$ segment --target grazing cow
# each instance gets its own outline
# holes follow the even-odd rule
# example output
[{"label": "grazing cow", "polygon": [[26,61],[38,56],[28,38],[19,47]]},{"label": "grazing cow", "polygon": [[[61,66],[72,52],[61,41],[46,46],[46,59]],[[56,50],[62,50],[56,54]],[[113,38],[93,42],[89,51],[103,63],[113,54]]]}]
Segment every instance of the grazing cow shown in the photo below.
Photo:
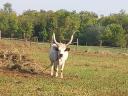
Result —
[{"label": "grazing cow", "polygon": [[60,43],[59,44],[56,40],[54,32],[53,35],[53,40],[54,42],[51,46],[49,57],[51,62],[51,67],[52,65],[51,70],[51,76],[53,76],[54,74],[55,71],[55,76],[56,78],[58,75],[58,67],[61,67],[61,78],[63,78],[63,71],[65,63],[66,59],[67,61],[68,55],[68,51],[71,49],[66,47],[70,44],[71,44],[71,43],[73,39],[74,34],[75,32],[72,34],[70,41],[66,44]]}]

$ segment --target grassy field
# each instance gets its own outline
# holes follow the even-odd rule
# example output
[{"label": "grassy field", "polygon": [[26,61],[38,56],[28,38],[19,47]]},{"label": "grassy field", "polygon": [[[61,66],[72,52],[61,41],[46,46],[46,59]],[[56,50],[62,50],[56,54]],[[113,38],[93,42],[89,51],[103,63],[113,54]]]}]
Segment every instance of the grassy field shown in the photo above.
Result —
[{"label": "grassy field", "polygon": [[[122,53],[127,53],[128,51],[125,49],[101,47],[92,47],[82,46],[78,47],[77,52],[76,50],[76,46],[70,46],[71,50],[69,54],[69,57],[66,63],[64,71],[64,77],[63,79],[52,77],[48,74],[50,74],[50,68],[38,74],[23,73],[16,71],[12,71],[8,70],[0,69],[0,96],[128,96],[128,56],[126,56]],[[18,53],[26,54],[31,58],[35,60],[37,64],[41,67],[42,71],[50,64],[48,57],[48,53],[49,45],[44,43],[45,44],[33,44],[30,46],[29,44],[18,41],[1,40],[0,43],[0,48],[4,50],[15,50],[20,52]]]}]

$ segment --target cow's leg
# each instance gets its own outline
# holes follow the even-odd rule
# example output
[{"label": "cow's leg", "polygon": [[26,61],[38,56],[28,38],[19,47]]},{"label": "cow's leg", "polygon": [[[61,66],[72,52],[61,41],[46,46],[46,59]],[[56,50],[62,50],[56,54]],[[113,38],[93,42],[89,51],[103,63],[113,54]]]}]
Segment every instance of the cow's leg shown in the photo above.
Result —
[{"label": "cow's leg", "polygon": [[66,63],[63,63],[61,67],[61,78],[63,78],[63,74],[64,64]]},{"label": "cow's leg", "polygon": [[51,76],[53,76],[54,70],[54,65],[51,61]]},{"label": "cow's leg", "polygon": [[56,77],[58,77],[58,65],[56,65],[56,68],[55,73],[56,71],[55,76]]}]

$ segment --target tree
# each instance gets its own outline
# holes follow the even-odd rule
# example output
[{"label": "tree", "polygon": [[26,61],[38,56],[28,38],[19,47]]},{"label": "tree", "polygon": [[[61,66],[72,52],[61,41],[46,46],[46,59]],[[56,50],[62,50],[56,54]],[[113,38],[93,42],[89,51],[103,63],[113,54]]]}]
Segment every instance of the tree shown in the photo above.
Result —
[{"label": "tree", "polygon": [[3,8],[4,12],[9,13],[13,12],[12,11],[12,7],[11,3],[5,3],[4,6],[4,10]]},{"label": "tree", "polygon": [[52,37],[52,33],[58,31],[56,30],[57,26],[57,20],[56,13],[55,15],[53,11],[48,11],[47,13],[46,24],[47,22],[46,26],[46,30],[48,33],[48,40],[51,41]]},{"label": "tree", "polygon": [[106,29],[105,27],[105,32],[104,30],[102,37],[103,35],[102,39],[103,37],[104,43],[109,44],[113,46],[117,46],[124,47],[126,46],[126,42],[125,31],[122,27],[121,25],[117,24],[109,24],[111,25],[107,25]]},{"label": "tree", "polygon": [[11,36],[15,37],[19,34],[17,33],[18,29],[18,21],[16,13],[12,12],[11,14],[10,12],[10,15],[8,19],[8,27],[9,25],[7,32],[9,36]]},{"label": "tree", "polygon": [[8,29],[9,28],[8,21],[8,17],[5,13],[1,11],[0,14],[0,29],[2,33],[2,36],[5,36],[6,33],[5,33]]},{"label": "tree", "polygon": [[57,20],[56,29],[56,37],[58,41],[63,41],[64,39],[65,25],[66,20],[67,16],[69,16],[70,13],[66,10],[62,9],[55,12],[55,13],[57,17],[56,20]]},{"label": "tree", "polygon": [[101,34],[104,29],[104,27],[102,26],[96,25],[92,25],[85,28],[87,29],[85,31],[80,33],[79,38],[80,44],[85,45],[87,43],[89,45],[99,45],[99,41],[101,40]]},{"label": "tree", "polygon": [[32,35],[33,29],[33,24],[31,18],[28,17],[30,16],[24,15],[22,17],[21,15],[18,19],[19,32],[21,33],[19,33],[22,38],[30,39],[31,38],[33,34]]},{"label": "tree", "polygon": [[17,18],[16,20],[17,17],[15,13],[14,11],[13,13],[12,7],[10,3],[5,3],[4,6],[3,10],[1,10],[0,15],[1,15],[0,18],[0,27],[2,31],[2,35],[8,37],[10,37],[10,35],[12,32],[16,32],[18,28],[17,27]]},{"label": "tree", "polygon": [[65,37],[63,38],[68,39],[69,39],[73,32],[79,32],[80,23],[80,19],[78,14],[73,11],[70,15],[66,17],[65,21],[64,30],[64,35]]}]

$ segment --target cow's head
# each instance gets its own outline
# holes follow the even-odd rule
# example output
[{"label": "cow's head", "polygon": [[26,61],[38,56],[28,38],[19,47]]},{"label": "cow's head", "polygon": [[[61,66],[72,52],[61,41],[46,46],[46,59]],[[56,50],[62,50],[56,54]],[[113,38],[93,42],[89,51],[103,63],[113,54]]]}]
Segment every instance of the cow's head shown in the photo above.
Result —
[{"label": "cow's head", "polygon": [[74,32],[71,37],[70,41],[66,44],[62,43],[58,43],[56,40],[55,35],[55,33],[53,33],[53,40],[57,46],[56,51],[57,49],[58,53],[59,58],[63,57],[64,53],[70,51],[70,48],[66,47],[72,43],[74,34],[76,32]]}]

